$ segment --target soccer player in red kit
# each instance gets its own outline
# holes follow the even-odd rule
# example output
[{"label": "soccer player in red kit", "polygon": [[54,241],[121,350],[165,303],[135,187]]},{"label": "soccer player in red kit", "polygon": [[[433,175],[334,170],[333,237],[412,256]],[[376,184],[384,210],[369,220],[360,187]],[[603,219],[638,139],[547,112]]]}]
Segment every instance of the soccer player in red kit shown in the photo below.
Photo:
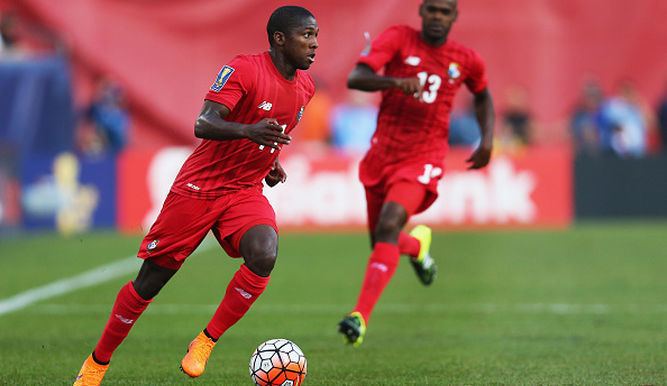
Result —
[{"label": "soccer player in red kit", "polygon": [[[455,94],[463,84],[473,93],[477,119],[482,131],[481,143],[468,160],[471,170],[487,166],[491,156],[494,118],[492,99],[488,89],[484,63],[476,52],[448,38],[449,32],[458,15],[457,0],[424,0],[418,9],[423,23],[420,32],[408,26],[392,26],[379,35],[363,53],[348,79],[348,87],[364,91],[382,91],[382,99],[375,133],[371,142],[371,147],[360,164],[360,179],[366,189],[368,224],[373,248],[356,306],[339,324],[339,330],[350,344],[358,345],[362,343],[370,315],[381,294],[395,272],[401,254],[407,254],[421,282],[429,286],[435,277],[436,267],[430,255],[431,229],[421,224],[407,234],[402,230],[412,215],[426,210],[437,198],[437,183],[443,174],[443,162],[448,149],[447,139],[450,112]],[[384,75],[377,74],[384,67]]]},{"label": "soccer player in red kit", "polygon": [[227,254],[233,257],[242,257],[244,261],[229,283],[221,303],[208,324],[189,345],[187,353],[181,362],[181,369],[191,377],[198,377],[203,373],[212,349],[222,334],[242,317],[266,287],[277,256],[277,230],[274,211],[262,192],[262,179],[270,186],[285,181],[286,174],[277,160],[282,146],[290,143],[289,133],[297,124],[314,92],[314,81],[305,71],[314,61],[319,29],[314,16],[303,7],[285,6],[274,11],[267,24],[270,51],[255,55],[238,55],[222,68],[206,96],[203,108],[195,123],[195,135],[203,140],[183,165],[165,201],[159,216],[142,243],[137,256],[145,260],[136,278],[121,288],[101,337],[94,350],[84,363],[74,385],[99,385],[106,371],[113,352],[128,334],[131,328],[152,300],[211,230]]}]

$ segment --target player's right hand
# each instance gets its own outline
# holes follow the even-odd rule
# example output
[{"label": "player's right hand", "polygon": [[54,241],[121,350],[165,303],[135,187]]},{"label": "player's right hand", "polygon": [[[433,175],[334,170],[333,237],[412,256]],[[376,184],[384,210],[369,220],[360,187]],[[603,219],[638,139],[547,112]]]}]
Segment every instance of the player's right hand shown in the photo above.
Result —
[{"label": "player's right hand", "polygon": [[284,129],[274,118],[265,118],[255,124],[247,125],[245,128],[245,137],[258,144],[278,149],[281,145],[291,143],[291,137],[288,135],[283,133]]},{"label": "player's right hand", "polygon": [[395,78],[396,88],[399,88],[404,94],[409,95],[416,95],[416,96],[420,95],[423,87],[420,81],[416,76],[411,78]]}]

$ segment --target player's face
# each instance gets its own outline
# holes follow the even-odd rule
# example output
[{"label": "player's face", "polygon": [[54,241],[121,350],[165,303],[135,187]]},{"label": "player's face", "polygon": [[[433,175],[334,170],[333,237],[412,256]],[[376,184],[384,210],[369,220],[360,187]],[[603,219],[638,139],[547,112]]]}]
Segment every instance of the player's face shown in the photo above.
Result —
[{"label": "player's face", "polygon": [[315,52],[319,45],[317,39],[319,32],[318,24],[314,18],[310,17],[304,20],[301,26],[295,28],[286,36],[285,43],[285,52],[287,57],[290,61],[297,69],[306,70],[314,63],[315,57]]},{"label": "player's face", "polygon": [[419,13],[422,19],[422,32],[425,39],[430,42],[441,42],[445,40],[453,23],[456,19],[458,14],[456,0],[424,0],[420,7]]}]

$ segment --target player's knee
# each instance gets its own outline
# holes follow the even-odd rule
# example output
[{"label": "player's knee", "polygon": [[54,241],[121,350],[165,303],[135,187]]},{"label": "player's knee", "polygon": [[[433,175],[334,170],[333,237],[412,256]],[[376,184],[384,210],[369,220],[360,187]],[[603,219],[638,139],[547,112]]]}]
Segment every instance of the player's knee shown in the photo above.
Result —
[{"label": "player's knee", "polygon": [[249,256],[245,257],[246,266],[254,273],[261,276],[269,276],[273,269],[277,258],[277,252],[275,247],[268,247],[266,248],[259,248],[252,251]]},{"label": "player's knee", "polygon": [[145,300],[149,300],[155,297],[160,291],[168,281],[168,277],[158,276],[143,276],[145,277],[140,277],[133,281],[133,286],[138,295]]},{"label": "player's knee", "polygon": [[395,217],[388,217],[378,221],[374,231],[373,238],[377,243],[377,241],[384,242],[389,242],[397,240],[399,234],[401,230],[403,225],[399,218]]},{"label": "player's knee", "polygon": [[274,229],[268,226],[258,226],[250,229],[242,238],[240,247],[240,251],[245,261],[246,266],[253,272],[261,276],[268,276],[271,272],[276,262],[278,241],[277,235]]},{"label": "player's knee", "polygon": [[154,298],[175,273],[177,271],[162,267],[155,264],[149,260],[145,260],[136,278],[133,282],[133,287],[139,296],[144,299],[147,300]]}]

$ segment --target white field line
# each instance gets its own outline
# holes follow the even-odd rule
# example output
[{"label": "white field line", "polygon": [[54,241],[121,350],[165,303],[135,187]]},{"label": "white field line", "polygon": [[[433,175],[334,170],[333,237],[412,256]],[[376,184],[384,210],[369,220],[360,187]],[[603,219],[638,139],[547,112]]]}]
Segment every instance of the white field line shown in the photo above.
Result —
[{"label": "white field line", "polygon": [[[567,304],[487,304],[450,305],[442,304],[418,305],[403,303],[391,303],[379,305],[377,313],[408,313],[412,312],[429,313],[466,313],[489,314],[505,313],[520,314],[584,315],[592,315],[626,313],[641,314],[667,314],[667,304],[653,305],[643,305]],[[260,304],[254,305],[251,312],[261,314],[273,314],[277,312],[298,313],[316,315],[335,313],[345,313],[350,304]],[[69,315],[105,314],[109,312],[109,304],[45,304],[30,308],[27,313],[43,315]],[[218,304],[162,304],[158,302],[147,309],[147,314],[154,315],[211,315],[216,309]]]},{"label": "white field line", "polygon": [[[28,290],[4,299],[0,299],[0,316],[25,308],[39,301],[56,297],[62,295],[84,288],[100,284],[137,271],[142,261],[135,256],[130,256],[82,273],[78,275],[56,281],[45,285]],[[193,254],[199,253],[210,248],[214,243],[205,240]]]}]

